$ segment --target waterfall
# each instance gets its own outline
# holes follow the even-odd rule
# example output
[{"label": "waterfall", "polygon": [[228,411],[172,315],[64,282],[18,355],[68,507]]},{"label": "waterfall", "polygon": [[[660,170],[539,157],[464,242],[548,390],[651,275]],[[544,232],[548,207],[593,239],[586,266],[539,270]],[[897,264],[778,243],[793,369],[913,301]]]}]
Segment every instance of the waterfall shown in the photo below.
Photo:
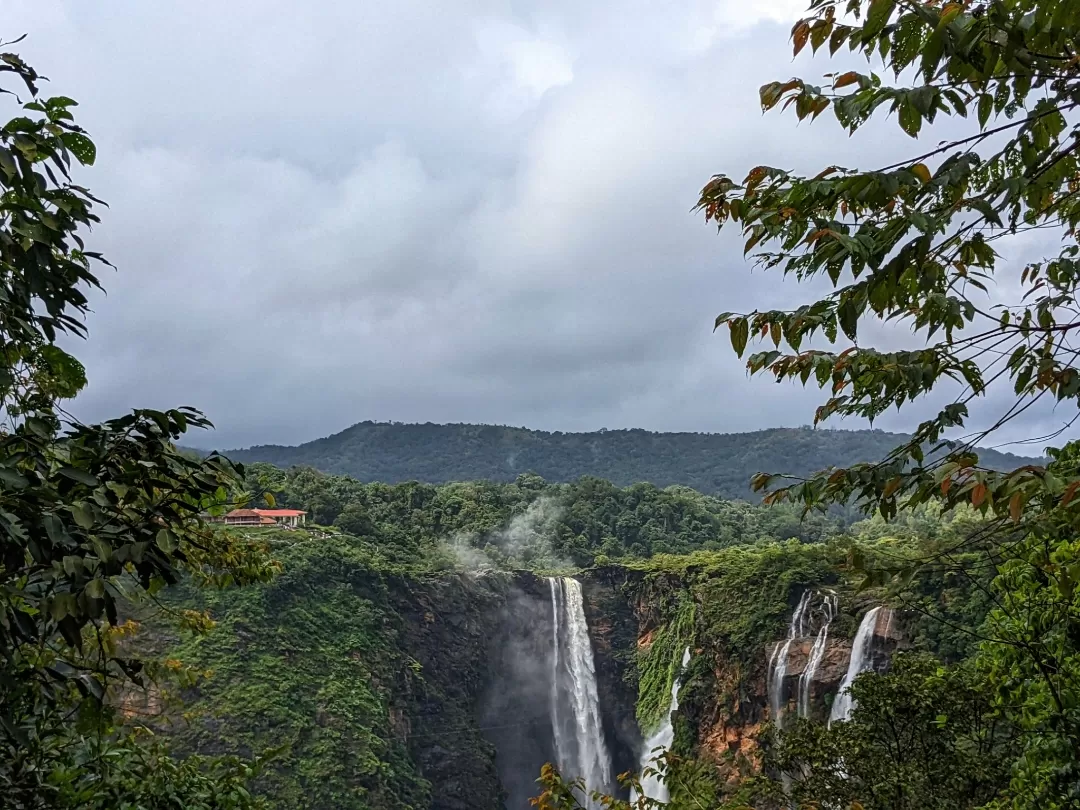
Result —
[{"label": "waterfall", "polygon": [[[599,790],[608,793],[612,788],[611,762],[604,742],[592,648],[585,616],[581,585],[574,578],[549,578],[553,617],[553,666],[550,708],[557,766],[566,779],[583,778],[587,791]],[[587,799],[584,806],[591,810],[599,806]]]},{"label": "waterfall", "polygon": [[859,674],[871,668],[872,664],[872,642],[879,614],[882,609],[879,605],[867,612],[861,622],[852,646],[851,656],[848,669],[842,681],[832,707],[829,723],[836,721],[849,719],[854,705],[848,688]]},{"label": "waterfall", "polygon": [[824,617],[805,667],[799,682],[798,707],[798,713],[800,717],[806,718],[810,717],[810,692],[813,680],[824,656],[826,648],[829,628],[838,607],[838,597],[833,594],[824,597],[823,605]]},{"label": "waterfall", "polygon": [[789,653],[793,641],[804,633],[804,615],[811,596],[811,591],[807,590],[803,594],[792,616],[786,641],[775,649],[769,667],[768,691],[773,721],[777,728],[782,727],[782,714],[784,703],[784,681],[786,677]]},{"label": "waterfall", "polygon": [[[658,757],[669,749],[674,739],[672,716],[679,706],[678,699],[681,675],[690,660],[690,647],[684,650],[679,674],[673,680],[669,710],[659,728],[645,741],[640,763],[642,771]],[[668,787],[653,773],[641,779],[642,794],[646,797],[661,802],[667,802],[669,798]],[[632,790],[631,797],[631,806],[637,801],[638,797]]]}]

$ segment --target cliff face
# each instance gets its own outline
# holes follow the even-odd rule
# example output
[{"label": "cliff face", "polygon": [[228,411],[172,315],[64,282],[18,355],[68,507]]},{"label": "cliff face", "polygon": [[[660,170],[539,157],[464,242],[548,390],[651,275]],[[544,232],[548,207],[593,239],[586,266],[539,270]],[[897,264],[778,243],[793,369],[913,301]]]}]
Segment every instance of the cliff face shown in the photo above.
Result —
[{"label": "cliff face", "polygon": [[[550,585],[545,578],[526,572],[481,574],[379,575],[329,554],[307,557],[270,586],[218,595],[203,605],[220,623],[207,639],[182,644],[170,638],[162,651],[216,674],[186,696],[195,719],[172,728],[180,751],[250,754],[284,745],[285,751],[258,784],[282,808],[493,810],[526,808],[542,764],[554,759],[550,712],[553,623]],[[751,587],[730,585],[729,569],[647,572],[611,565],[579,576],[594,657],[604,734],[615,774],[636,769],[644,745],[636,716],[644,683],[638,684],[642,658],[655,648],[666,670],[689,643],[693,653],[688,671],[682,674],[681,708],[675,723],[675,752],[713,763],[721,792],[758,767],[761,730],[770,719],[767,665],[789,622],[792,606],[808,582],[782,583],[774,605],[756,579]],[[822,718],[847,669],[858,613],[848,606],[846,616],[838,617],[811,686],[812,716]],[[790,696],[807,665],[813,637],[793,640],[785,683]],[[878,625],[874,649],[886,657],[897,644],[897,627]],[[123,697],[132,715],[158,709],[158,695]],[[665,712],[671,683],[651,682]]]},{"label": "cliff face", "polygon": [[432,785],[431,810],[469,810],[476,807],[500,807],[504,794],[496,763],[496,748],[491,737],[485,734],[478,710],[491,681],[491,640],[499,635],[504,617],[518,612],[507,608],[519,591],[508,577],[451,576],[416,582],[399,579],[391,588],[395,612],[402,620],[401,644],[412,660],[416,678],[403,672],[390,694],[390,728],[408,748],[421,776]]},{"label": "cliff face", "polygon": [[[733,789],[739,779],[758,770],[765,723],[778,720],[772,714],[770,690],[780,690],[782,718],[790,718],[799,714],[798,695],[810,661],[817,634],[794,639],[788,648],[786,670],[782,683],[772,683],[769,665],[783,650],[787,639],[776,639],[759,652],[756,665],[729,659],[718,658],[711,671],[710,691],[698,699],[705,710],[698,720],[697,739],[700,753],[715,763],[726,786]],[[809,719],[826,723],[833,702],[848,672],[852,653],[852,640],[833,632],[827,639],[823,653],[808,682]],[[884,672],[895,649],[904,644],[899,622],[893,621],[892,611],[881,611],[867,646],[872,669]],[[840,631],[854,625],[854,615],[840,623]]]},{"label": "cliff face", "polygon": [[[535,792],[539,765],[555,758],[550,723],[550,647],[553,632],[550,589],[547,579],[521,572],[512,575],[460,576],[397,584],[395,609],[405,622],[403,641],[420,666],[424,683],[391,709],[398,719],[393,724],[407,743],[423,777],[433,785],[432,808],[444,809],[523,807]],[[785,642],[782,634],[753,650],[740,649],[731,638],[712,634],[697,621],[690,671],[684,674],[683,705],[676,719],[677,750],[713,763],[721,791],[734,789],[742,778],[759,770],[764,727],[772,720],[769,665]],[[611,567],[581,576],[607,745],[616,773],[636,769],[644,745],[634,712],[638,700],[637,661],[671,620],[678,593],[689,593],[685,579],[669,575],[646,580],[640,573]],[[830,630],[826,646],[809,684],[810,718],[823,722],[848,670],[855,627],[869,604],[842,604]],[[789,646],[783,688],[785,716],[796,715],[799,686],[809,663],[818,628],[813,627]],[[900,624],[882,610],[869,645],[875,669],[884,669],[901,640]]]},{"label": "cliff face", "polygon": [[[647,656],[659,639],[668,639],[662,655],[670,658],[682,650],[682,642],[672,646],[669,635],[692,604],[692,654],[687,671],[683,673],[679,712],[675,719],[675,753],[713,764],[717,791],[722,794],[734,790],[743,778],[760,770],[762,746],[767,745],[766,726],[774,721],[769,688],[781,689],[781,713],[786,719],[797,716],[800,684],[805,677],[825,611],[821,605],[814,605],[814,616],[788,646],[783,683],[772,684],[770,666],[785,644],[792,613],[803,593],[820,588],[832,598],[839,584],[825,585],[819,580],[785,582],[751,570],[736,572],[726,569],[650,572],[646,577],[625,577],[621,588],[631,606],[638,633],[633,642],[639,656]],[[831,618],[824,648],[808,682],[809,719],[826,722],[834,699],[848,671],[852,652],[852,641],[862,615],[875,604],[857,601],[845,591],[829,612]],[[885,670],[892,654],[902,642],[900,621],[893,621],[891,611],[881,611],[867,646],[874,670]]]},{"label": "cliff face", "polygon": [[[832,703],[849,669],[852,652],[852,640],[830,634],[821,658],[809,682],[809,719],[825,722],[828,718]],[[864,652],[869,656],[869,668],[878,671],[887,670],[892,654],[904,643],[899,624],[890,608],[878,612]],[[783,712],[789,716],[798,710],[796,698],[810,661],[815,637],[795,639],[788,650],[786,674],[782,685],[770,685],[774,689],[782,689]],[[778,641],[769,645],[766,651],[767,660],[772,661],[784,642]]]},{"label": "cliff face", "polygon": [[598,693],[602,709],[605,738],[612,760],[614,774],[619,774],[636,768],[643,741],[635,716],[637,686],[634,653],[638,637],[638,624],[632,608],[616,581],[609,578],[587,579],[584,585],[585,611],[594,653]]},{"label": "cliff face", "polygon": [[[526,572],[481,576],[465,575],[394,584],[395,612],[403,619],[403,644],[418,664],[422,681],[391,708],[421,775],[432,784],[432,810],[464,810],[468,808],[524,808],[535,793],[540,766],[555,759],[550,716],[550,651],[554,632],[549,581]],[[583,583],[584,606],[591,637],[605,738],[615,774],[635,768],[641,742],[634,715],[636,696],[632,650],[637,636],[637,620],[616,582],[585,577]]]}]

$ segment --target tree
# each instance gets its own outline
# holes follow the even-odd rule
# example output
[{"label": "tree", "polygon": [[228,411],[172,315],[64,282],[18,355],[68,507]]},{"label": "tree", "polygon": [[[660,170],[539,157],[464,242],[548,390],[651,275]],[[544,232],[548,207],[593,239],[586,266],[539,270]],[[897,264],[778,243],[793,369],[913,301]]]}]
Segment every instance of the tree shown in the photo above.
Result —
[{"label": "tree", "polygon": [[[201,516],[222,508],[239,472],[220,455],[194,460],[178,452],[174,443],[189,428],[209,425],[199,412],[186,408],[162,412],[143,409],[98,425],[83,425],[66,414],[60,404],[86,384],[83,366],[55,343],[59,336],[85,336],[86,288],[100,286],[91,268],[105,259],[84,248],[81,230],[98,220],[92,206],[99,201],[70,177],[72,162],[93,165],[95,145],[73,119],[74,99],[40,95],[38,74],[14,53],[0,53],[0,79],[20,80],[20,88],[0,87],[22,109],[0,131],[0,707],[0,786],[7,808],[69,807],[240,808],[254,805],[243,785],[253,765],[235,760],[172,760],[160,745],[146,744],[119,724],[114,705],[125,688],[142,686],[165,671],[127,652],[122,612],[130,600],[148,597],[184,576],[210,585],[264,579],[275,570],[261,550],[210,527]],[[207,626],[205,616],[182,616],[191,629]]]},{"label": "tree", "polygon": [[[995,606],[979,656],[1002,713],[1026,732],[1006,797],[1015,807],[1068,808],[1080,803],[1080,776],[1074,757],[1080,746],[1080,590],[1080,552],[1074,539],[1080,526],[1080,469],[1073,446],[1057,454],[1055,463],[997,472],[980,465],[976,446],[1041,401],[1057,401],[1072,425],[1080,392],[1077,356],[1080,200],[1080,130],[1071,114],[1080,102],[1080,5],[1046,0],[967,0],[943,3],[911,0],[811,0],[810,15],[792,28],[793,51],[847,48],[883,69],[828,73],[822,86],[794,78],[761,87],[762,109],[792,108],[801,121],[829,113],[852,134],[874,116],[894,113],[903,132],[916,139],[941,116],[968,119],[972,133],[870,171],[831,166],[808,178],[769,165],[752,168],[741,183],[719,174],[704,187],[698,205],[708,221],[740,227],[759,265],[804,282],[825,281],[832,291],[795,309],[720,314],[715,325],[728,327],[733,348],[741,357],[753,339],[765,344],[747,358],[749,372],[815,384],[828,392],[814,423],[839,415],[869,418],[951,385],[957,396],[884,459],[795,479],[763,473],[752,481],[768,502],[794,501],[808,508],[852,501],[889,519],[901,510],[936,501],[947,510],[968,503],[987,517],[988,529],[925,557],[924,566],[949,566],[959,551],[980,550],[997,573],[992,588]],[[1051,255],[1017,266],[1001,262],[997,243],[1025,232],[1049,232],[1062,243]],[[909,348],[885,351],[866,344],[861,326],[868,319],[907,325],[912,335]],[[1011,398],[1010,405],[986,428],[967,430],[969,402],[1003,388]],[[870,572],[868,582],[881,582],[894,573],[909,581],[916,569]],[[1048,442],[1063,431],[1030,440]]]},{"label": "tree", "polygon": [[[781,734],[779,744],[768,753],[767,765],[789,776],[788,793],[797,806],[814,801],[828,807],[851,807],[856,802],[867,810],[950,810],[983,807],[1008,783],[1010,762],[1015,758],[1015,730],[995,715],[988,692],[983,687],[982,678],[969,663],[948,669],[927,654],[900,655],[888,675],[865,673],[851,687],[855,705],[850,721],[827,726],[803,720]],[[766,802],[784,794],[773,781],[763,791]]]}]

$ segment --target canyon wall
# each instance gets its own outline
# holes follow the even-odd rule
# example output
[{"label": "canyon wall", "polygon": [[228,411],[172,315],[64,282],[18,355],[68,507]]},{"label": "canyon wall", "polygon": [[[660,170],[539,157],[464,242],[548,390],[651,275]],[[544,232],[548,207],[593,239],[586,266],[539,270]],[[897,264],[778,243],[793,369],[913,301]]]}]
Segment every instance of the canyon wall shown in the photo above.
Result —
[{"label": "canyon wall", "polygon": [[[186,694],[189,712],[168,724],[181,750],[250,754],[268,748],[280,749],[257,785],[284,808],[301,807],[459,810],[524,808],[543,763],[555,759],[550,711],[552,604],[548,579],[529,572],[499,573],[378,574],[329,555],[310,559],[269,585],[234,593],[185,595],[187,605],[209,610],[220,622],[206,640],[162,642],[169,654],[215,673]],[[711,763],[720,795],[758,767],[762,726],[770,720],[769,665],[803,591],[828,583],[822,552],[794,546],[775,560],[768,551],[730,554],[706,564],[651,567],[606,566],[579,574],[592,649],[604,740],[614,774],[636,769],[644,743],[639,718],[657,716],[641,709],[651,701],[665,712],[683,650],[692,649],[675,718],[673,749],[678,755]],[[823,719],[847,668],[854,628],[869,604],[843,598],[809,690],[812,717]],[[788,700],[810,657],[815,638],[793,639],[787,662]],[[146,698],[126,696],[134,712]]]}]

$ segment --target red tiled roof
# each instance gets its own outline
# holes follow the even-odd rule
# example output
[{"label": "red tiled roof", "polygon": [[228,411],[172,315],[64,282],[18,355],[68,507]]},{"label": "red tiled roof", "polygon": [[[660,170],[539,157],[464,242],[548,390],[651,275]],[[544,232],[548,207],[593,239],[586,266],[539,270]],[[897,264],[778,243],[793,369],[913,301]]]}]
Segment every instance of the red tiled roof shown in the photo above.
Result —
[{"label": "red tiled roof", "polygon": [[251,511],[261,516],[276,517],[296,517],[306,515],[306,511],[289,509],[275,509],[271,510],[265,509],[256,509]]},{"label": "red tiled roof", "polygon": [[246,509],[236,509],[227,513],[226,517],[231,517],[235,518],[244,517],[255,517],[259,516],[258,510]]}]

